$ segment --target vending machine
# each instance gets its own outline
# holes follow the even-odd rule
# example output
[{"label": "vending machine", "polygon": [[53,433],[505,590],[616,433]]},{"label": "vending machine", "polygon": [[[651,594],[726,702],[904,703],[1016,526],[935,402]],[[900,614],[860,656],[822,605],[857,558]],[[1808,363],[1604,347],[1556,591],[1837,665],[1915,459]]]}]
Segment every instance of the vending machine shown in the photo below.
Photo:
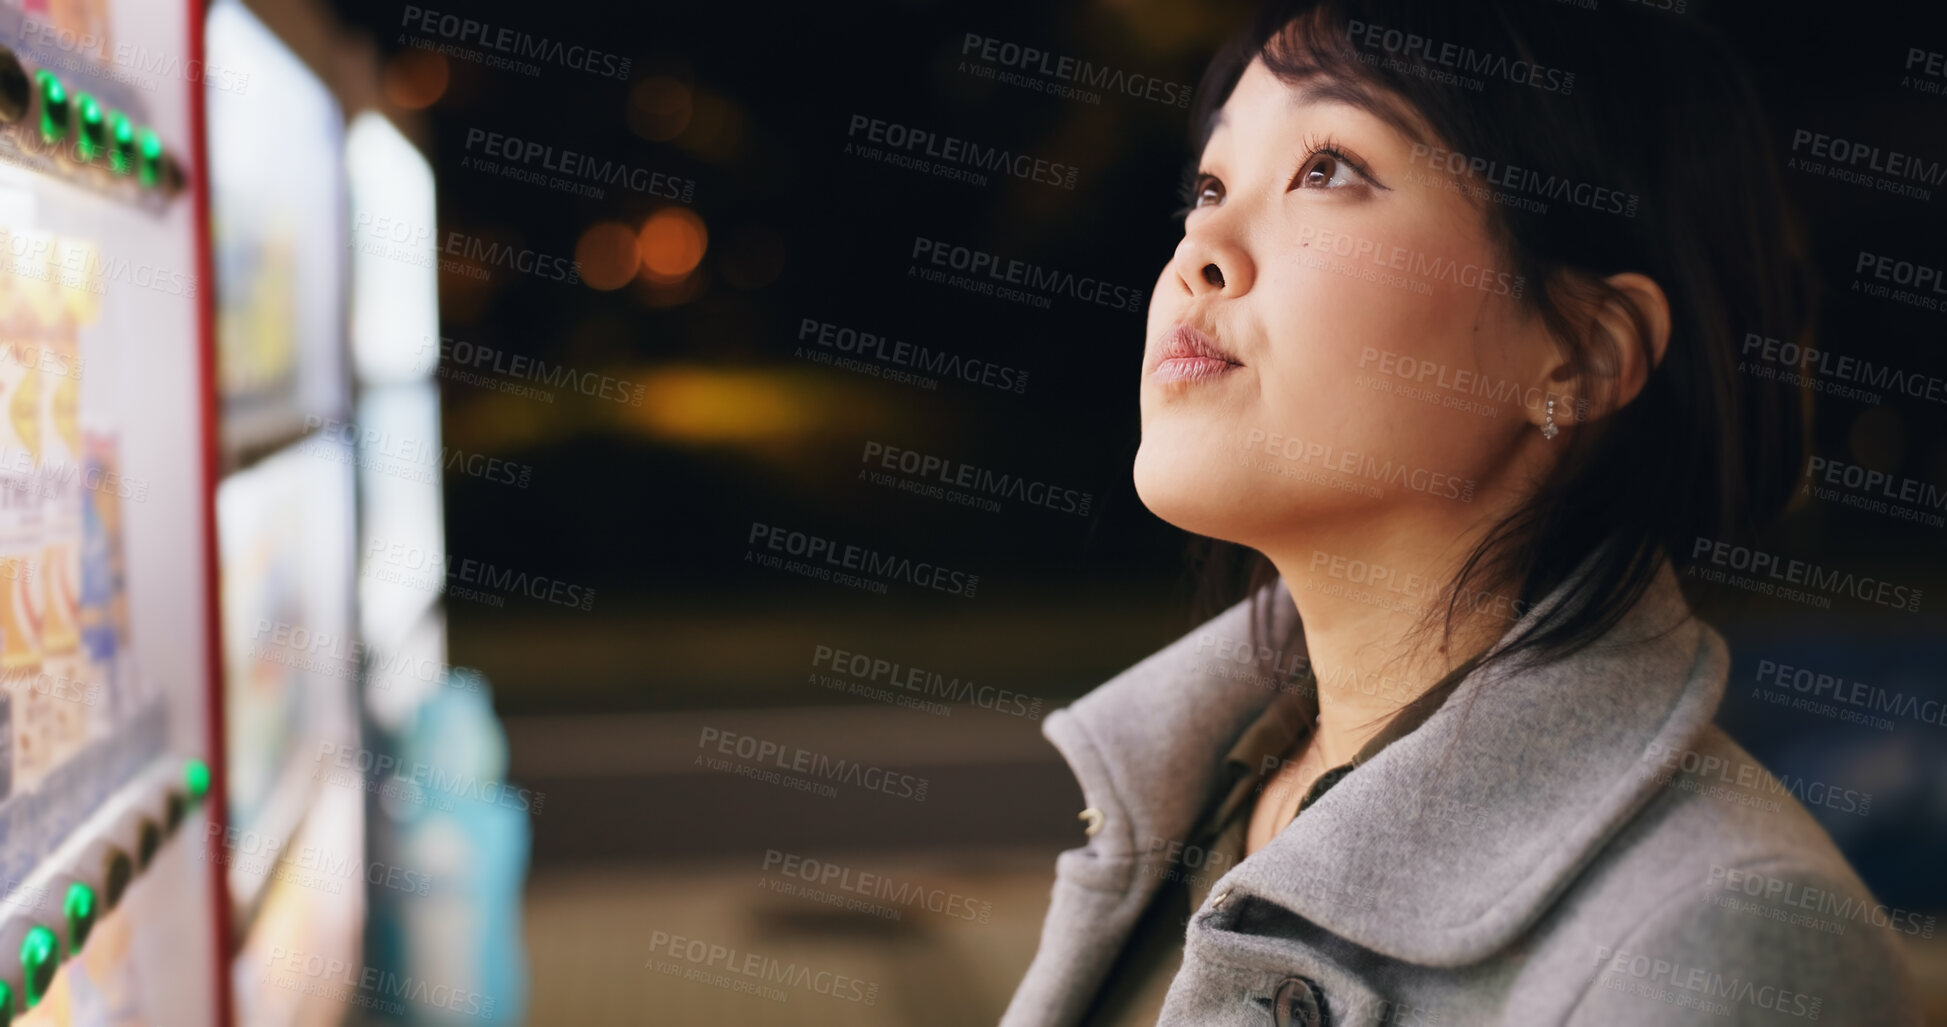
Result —
[{"label": "vending machine", "polygon": [[362,759],[357,710],[367,648],[356,626],[356,484],[359,456],[342,426],[351,419],[351,372],[348,340],[350,239],[344,110],[327,84],[243,3],[218,1],[207,7],[205,61],[217,74],[206,79],[219,473],[215,497],[227,783],[220,839],[232,948],[227,973],[238,1024],[297,1025],[340,1023],[365,995],[361,937],[370,867],[364,836],[368,759]]},{"label": "vending machine", "polygon": [[211,810],[223,797],[213,499],[217,468],[202,94],[210,85],[196,6],[158,0],[6,0],[0,3],[0,686],[0,1024],[222,1023],[230,1020],[222,967],[229,925]]}]

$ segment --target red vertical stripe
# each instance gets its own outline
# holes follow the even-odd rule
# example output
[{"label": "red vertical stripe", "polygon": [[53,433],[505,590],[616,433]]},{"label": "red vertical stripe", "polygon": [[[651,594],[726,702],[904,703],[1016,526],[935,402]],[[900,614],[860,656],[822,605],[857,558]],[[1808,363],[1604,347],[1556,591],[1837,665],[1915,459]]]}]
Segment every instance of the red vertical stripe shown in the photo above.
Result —
[{"label": "red vertical stripe", "polygon": [[[227,820],[227,780],[224,675],[221,641],[219,553],[215,517],[215,492],[220,464],[215,391],[215,278],[212,254],[206,88],[194,81],[188,85],[192,166],[186,169],[192,201],[196,272],[205,287],[198,290],[197,317],[200,434],[203,468],[199,515],[204,545],[205,644],[208,667],[205,696],[208,749],[204,755],[212,775],[205,803],[206,815],[221,821]],[[205,831],[215,951],[211,955],[217,1027],[233,1027],[235,1015],[230,973],[235,944],[231,936],[231,902],[217,837]],[[188,66],[203,67],[205,62],[205,3],[201,0],[186,2]]]}]

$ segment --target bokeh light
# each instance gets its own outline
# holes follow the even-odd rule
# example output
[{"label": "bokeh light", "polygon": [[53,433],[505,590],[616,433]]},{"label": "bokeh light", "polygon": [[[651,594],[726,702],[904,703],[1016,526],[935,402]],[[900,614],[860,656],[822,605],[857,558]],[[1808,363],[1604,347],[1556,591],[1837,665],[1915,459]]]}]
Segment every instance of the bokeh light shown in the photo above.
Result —
[{"label": "bokeh light", "polygon": [[693,112],[692,90],[688,84],[669,76],[653,76],[635,84],[630,90],[625,118],[632,131],[649,141],[664,142],[675,138],[689,125]]},{"label": "bokeh light", "polygon": [[719,163],[729,162],[738,152],[745,142],[745,113],[741,106],[727,97],[697,88],[691,95],[692,112],[687,124],[674,140],[676,144],[703,159]]},{"label": "bokeh light", "polygon": [[639,371],[646,391],[642,405],[629,407],[627,413],[641,429],[666,441],[693,444],[789,443],[815,431],[823,407],[816,393],[793,387],[792,377],[761,369],[727,369],[677,365]]},{"label": "bokeh light", "polygon": [[701,262],[707,249],[707,230],[701,218],[689,209],[669,206],[652,214],[642,227],[636,243],[644,277],[657,284],[672,284],[687,278]]},{"label": "bokeh light", "polygon": [[446,58],[438,53],[416,49],[405,49],[394,54],[386,61],[383,72],[383,88],[388,101],[400,108],[414,110],[429,107],[444,95],[450,80],[450,71]]},{"label": "bokeh light", "polygon": [[582,234],[576,244],[575,258],[581,268],[581,281],[590,287],[602,291],[618,289],[627,284],[636,274],[639,263],[636,234],[627,224],[613,221],[602,221],[589,226]]}]

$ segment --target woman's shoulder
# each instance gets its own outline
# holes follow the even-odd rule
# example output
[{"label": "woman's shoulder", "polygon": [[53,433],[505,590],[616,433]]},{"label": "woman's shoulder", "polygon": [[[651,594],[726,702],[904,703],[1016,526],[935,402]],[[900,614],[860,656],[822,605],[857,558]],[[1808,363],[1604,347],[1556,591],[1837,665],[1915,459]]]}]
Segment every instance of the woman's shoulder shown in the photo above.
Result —
[{"label": "woman's shoulder", "polygon": [[1840,780],[1771,771],[1716,725],[1710,725],[1683,748],[1652,751],[1657,786],[1645,807],[1630,821],[1609,848],[1649,865],[1675,870],[1702,858],[1719,867],[1730,861],[1785,864],[1856,881],[1851,868],[1808,807],[1820,807],[1833,815],[1866,816],[1871,812],[1872,795]]},{"label": "woman's shoulder", "polygon": [[1564,912],[1569,919],[1591,918],[1605,925],[1585,954],[1592,979],[1574,1022],[1613,1022],[1614,1004],[1638,1005],[1646,988],[1717,1003],[1734,1021],[1778,1015],[1852,1023],[1918,1023],[1902,950],[1902,937],[1932,936],[1934,920],[1884,903],[1874,896],[1806,807],[1819,805],[1839,816],[1868,814],[1872,796],[1847,784],[1770,772],[1720,729],[1712,726],[1686,752],[1663,754],[1658,791],[1604,848],[1581,878]]}]

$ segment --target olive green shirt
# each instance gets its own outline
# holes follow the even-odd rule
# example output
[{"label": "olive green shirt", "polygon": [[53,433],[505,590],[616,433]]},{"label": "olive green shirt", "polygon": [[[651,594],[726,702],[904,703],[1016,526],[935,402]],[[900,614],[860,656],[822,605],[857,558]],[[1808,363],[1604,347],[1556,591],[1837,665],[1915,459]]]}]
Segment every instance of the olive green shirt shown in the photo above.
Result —
[{"label": "olive green shirt", "polygon": [[[1243,731],[1225,758],[1225,773],[1207,812],[1164,870],[1164,882],[1137,923],[1081,1022],[1081,1027],[1155,1027],[1170,984],[1179,969],[1189,916],[1202,906],[1213,883],[1243,859],[1252,808],[1266,781],[1315,725],[1319,713],[1313,680],[1308,671],[1301,679],[1280,689],[1264,711]],[[1298,809],[1301,815],[1337,783],[1391,743],[1415,730],[1443,704],[1465,675],[1455,672],[1405,707],[1347,763],[1326,771],[1310,786]]]}]

